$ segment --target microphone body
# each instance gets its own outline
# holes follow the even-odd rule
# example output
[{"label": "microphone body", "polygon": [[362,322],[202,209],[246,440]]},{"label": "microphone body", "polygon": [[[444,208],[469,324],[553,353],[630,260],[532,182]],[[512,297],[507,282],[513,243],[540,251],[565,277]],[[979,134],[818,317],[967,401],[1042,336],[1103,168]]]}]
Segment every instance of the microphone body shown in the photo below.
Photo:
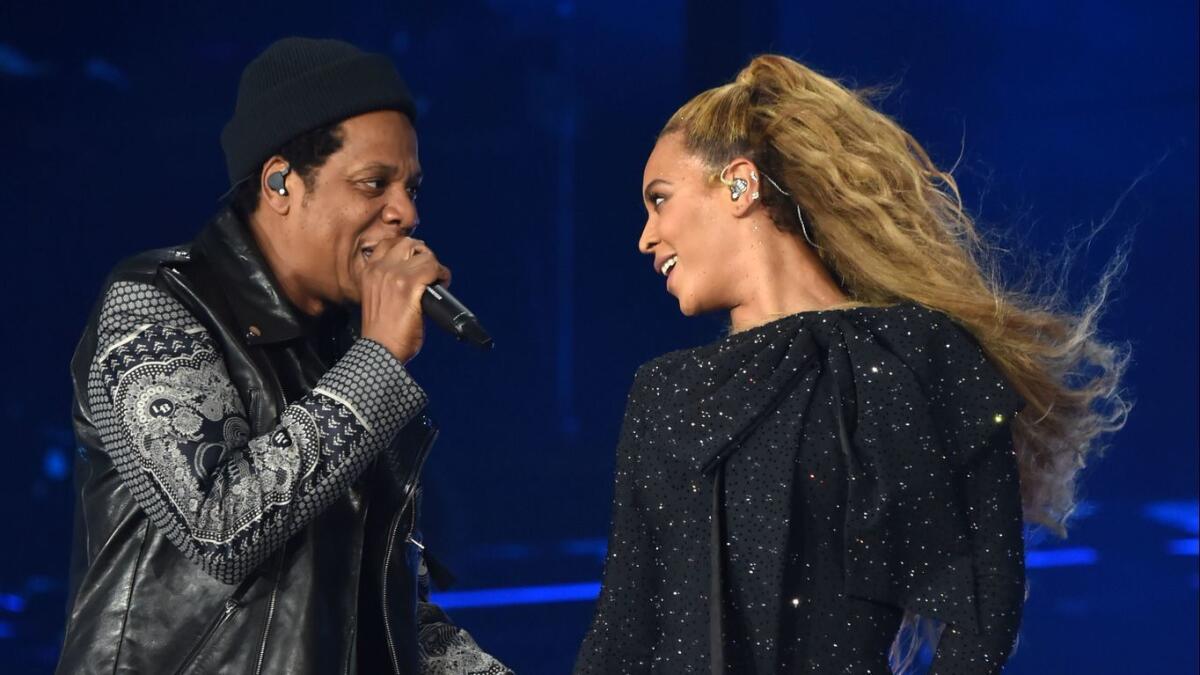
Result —
[{"label": "microphone body", "polygon": [[440,327],[460,340],[464,340],[485,350],[492,349],[493,340],[472,312],[440,284],[432,284],[426,288],[421,299],[422,313]]}]

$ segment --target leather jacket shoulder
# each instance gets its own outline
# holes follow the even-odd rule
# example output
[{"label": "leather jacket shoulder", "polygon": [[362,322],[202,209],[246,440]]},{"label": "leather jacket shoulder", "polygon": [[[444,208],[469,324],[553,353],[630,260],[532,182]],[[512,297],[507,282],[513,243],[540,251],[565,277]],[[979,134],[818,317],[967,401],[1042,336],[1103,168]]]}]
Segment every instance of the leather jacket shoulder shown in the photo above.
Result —
[{"label": "leather jacket shoulder", "polygon": [[142,253],[118,264],[108,278],[72,360],[73,422],[80,448],[75,468],[77,498],[68,623],[58,672],[316,672],[416,672],[418,533],[415,494],[419,469],[437,431],[424,415],[425,395],[400,364],[377,343],[359,339],[345,326],[311,327],[282,297],[248,230],[226,209],[190,244]]}]

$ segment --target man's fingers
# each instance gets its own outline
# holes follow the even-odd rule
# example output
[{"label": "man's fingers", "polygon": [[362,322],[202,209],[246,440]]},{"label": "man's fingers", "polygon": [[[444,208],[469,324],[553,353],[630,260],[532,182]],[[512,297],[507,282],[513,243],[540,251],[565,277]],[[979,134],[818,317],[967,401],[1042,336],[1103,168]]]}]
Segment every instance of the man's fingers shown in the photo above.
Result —
[{"label": "man's fingers", "polygon": [[410,238],[406,240],[411,245],[407,247],[407,251],[405,255],[405,259],[411,259],[421,254],[430,252],[424,241]]},{"label": "man's fingers", "polygon": [[437,260],[431,253],[427,252],[421,255],[418,260],[414,262],[414,268],[418,271],[418,275],[422,282],[428,285],[435,283],[441,283],[444,285],[448,285],[451,274],[449,269],[442,265]]},{"label": "man's fingers", "polygon": [[403,286],[415,286],[414,291],[420,293],[425,286],[440,283],[448,286],[451,276],[449,269],[440,264],[436,256],[425,244],[423,240],[408,237],[383,239],[379,242],[368,267],[369,272],[385,283]]},{"label": "man's fingers", "polygon": [[413,251],[418,248],[428,251],[428,248],[424,241],[410,237],[390,237],[380,241],[376,246],[375,251],[375,256],[382,258],[390,255],[394,255],[401,259],[407,260],[413,257]]}]

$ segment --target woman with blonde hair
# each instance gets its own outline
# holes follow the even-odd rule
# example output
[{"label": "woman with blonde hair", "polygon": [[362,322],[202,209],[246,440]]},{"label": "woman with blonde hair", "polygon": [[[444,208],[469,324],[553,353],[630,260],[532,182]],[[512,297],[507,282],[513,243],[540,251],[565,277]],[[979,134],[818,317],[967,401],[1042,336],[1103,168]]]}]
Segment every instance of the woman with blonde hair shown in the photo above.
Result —
[{"label": "woman with blonde hair", "polygon": [[678,110],[665,126],[645,167],[643,197],[649,215],[639,243],[685,315],[727,310],[732,334],[714,344],[667,354],[640,367],[632,387],[617,453],[612,529],[601,597],[575,673],[882,673],[909,669],[922,643],[935,648],[934,673],[999,672],[1015,644],[1025,590],[1023,524],[1037,522],[1062,534],[1075,501],[1075,477],[1104,434],[1120,427],[1129,408],[1118,388],[1128,353],[1098,338],[1096,322],[1119,264],[1113,265],[1083,311],[1064,310],[1062,299],[1003,287],[988,248],[965,212],[952,175],[936,168],[917,141],[855,92],[784,56],[756,57],[732,83],[703,92]]}]

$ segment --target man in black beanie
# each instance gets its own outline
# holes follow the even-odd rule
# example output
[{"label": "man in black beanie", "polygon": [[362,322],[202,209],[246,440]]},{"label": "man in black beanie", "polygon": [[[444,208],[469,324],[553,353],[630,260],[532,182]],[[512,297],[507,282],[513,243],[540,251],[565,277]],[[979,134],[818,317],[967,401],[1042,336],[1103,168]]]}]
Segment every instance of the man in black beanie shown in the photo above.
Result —
[{"label": "man in black beanie", "polygon": [[119,264],[109,277],[72,361],[75,429],[80,449],[75,471],[78,494],[68,622],[59,673],[509,673],[428,600],[428,581],[419,526],[419,474],[437,431],[425,413],[427,397],[405,368],[423,344],[420,296],[429,283],[449,283],[449,273],[424,243],[411,237],[419,221],[415,201],[421,180],[412,98],[389,60],[338,41],[289,38],[268,47],[243,73],[234,115],[222,134],[233,198],[190,244],[142,253]]}]

